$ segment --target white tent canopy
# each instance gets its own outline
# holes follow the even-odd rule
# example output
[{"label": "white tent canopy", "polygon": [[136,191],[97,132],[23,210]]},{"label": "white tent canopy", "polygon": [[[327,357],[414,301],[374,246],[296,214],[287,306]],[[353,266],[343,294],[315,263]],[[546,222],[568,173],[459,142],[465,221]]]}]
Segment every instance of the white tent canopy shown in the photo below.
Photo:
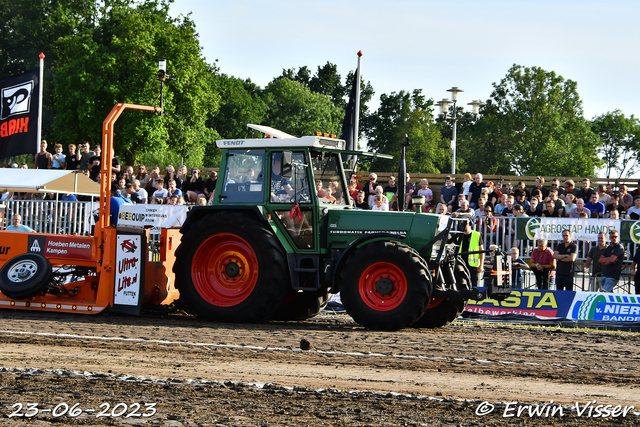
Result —
[{"label": "white tent canopy", "polygon": [[84,174],[77,171],[59,170],[25,169],[5,168],[0,168],[0,192],[58,193],[66,194],[69,193],[77,195],[99,196],[100,192],[100,185],[92,180]]}]

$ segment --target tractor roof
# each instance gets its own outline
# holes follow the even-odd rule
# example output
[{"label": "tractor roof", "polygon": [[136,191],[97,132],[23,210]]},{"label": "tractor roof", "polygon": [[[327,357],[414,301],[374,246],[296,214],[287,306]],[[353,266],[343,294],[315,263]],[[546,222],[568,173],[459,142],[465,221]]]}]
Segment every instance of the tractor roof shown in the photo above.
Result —
[{"label": "tractor roof", "polygon": [[218,148],[289,148],[303,147],[326,148],[344,150],[345,146],[345,141],[340,139],[321,136],[312,136],[296,137],[267,126],[249,124],[246,126],[268,135],[263,138],[237,139],[231,139],[217,140],[216,144]]}]

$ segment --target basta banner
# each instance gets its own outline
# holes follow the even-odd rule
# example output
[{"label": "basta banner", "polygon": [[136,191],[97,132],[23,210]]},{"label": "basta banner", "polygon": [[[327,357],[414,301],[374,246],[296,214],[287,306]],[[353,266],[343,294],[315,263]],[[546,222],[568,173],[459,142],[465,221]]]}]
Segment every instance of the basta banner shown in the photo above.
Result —
[{"label": "basta banner", "polygon": [[0,159],[24,154],[36,154],[38,145],[37,140],[38,108],[39,104],[38,92],[39,70],[35,69],[26,72],[21,75],[0,82],[0,96],[1,100],[0,111]]}]

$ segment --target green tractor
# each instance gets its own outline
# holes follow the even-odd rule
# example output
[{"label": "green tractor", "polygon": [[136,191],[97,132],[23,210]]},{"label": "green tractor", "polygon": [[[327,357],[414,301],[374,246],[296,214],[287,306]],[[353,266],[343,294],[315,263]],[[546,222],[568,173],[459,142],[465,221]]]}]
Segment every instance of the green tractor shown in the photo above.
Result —
[{"label": "green tractor", "polygon": [[267,320],[302,320],[314,316],[325,306],[331,295],[339,292],[346,311],[360,325],[373,330],[396,330],[408,327],[438,327],[449,323],[461,313],[467,299],[506,298],[510,292],[509,275],[500,273],[508,270],[508,258],[501,254],[496,257],[496,279],[489,289],[471,289],[468,271],[460,259],[459,249],[447,243],[453,232],[453,220],[447,216],[406,212],[387,212],[356,209],[348,193],[341,154],[364,156],[372,154],[344,150],[344,141],[324,136],[294,137],[265,126],[249,125],[265,134],[266,138],[223,140],[216,141],[223,152],[213,205],[192,208],[181,230],[183,236],[176,253],[174,270],[181,301],[195,314],[207,320],[230,322],[261,322]]}]

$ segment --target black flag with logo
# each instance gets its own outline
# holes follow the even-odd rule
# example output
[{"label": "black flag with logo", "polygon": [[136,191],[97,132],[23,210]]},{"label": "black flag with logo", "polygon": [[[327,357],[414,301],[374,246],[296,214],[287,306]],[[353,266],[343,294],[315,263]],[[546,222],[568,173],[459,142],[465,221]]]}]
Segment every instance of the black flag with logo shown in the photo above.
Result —
[{"label": "black flag with logo", "polygon": [[24,154],[33,154],[37,152],[37,135],[39,100],[38,94],[39,70],[35,69],[26,72],[21,75],[0,82],[0,158],[4,158]]}]

